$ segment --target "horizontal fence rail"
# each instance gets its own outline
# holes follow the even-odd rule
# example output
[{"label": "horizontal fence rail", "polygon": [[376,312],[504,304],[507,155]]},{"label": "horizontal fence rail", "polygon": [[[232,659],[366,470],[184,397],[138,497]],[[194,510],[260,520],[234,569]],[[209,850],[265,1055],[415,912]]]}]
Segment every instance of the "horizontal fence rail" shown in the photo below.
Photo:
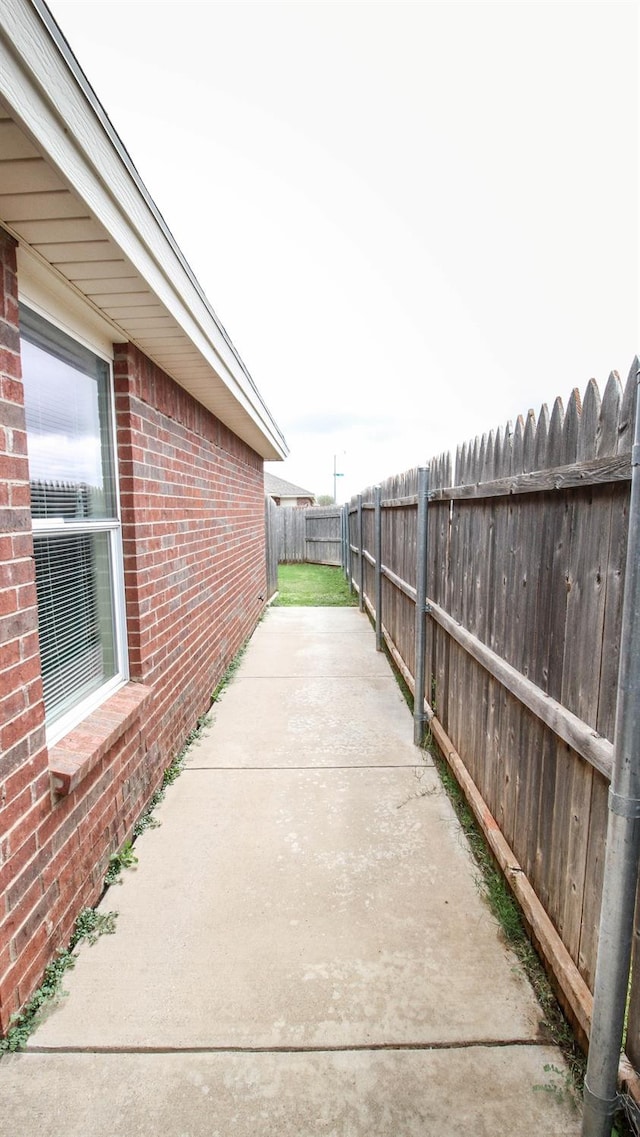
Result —
[{"label": "horizontal fence rail", "polygon": [[[517,877],[509,877],[528,917],[536,924],[538,943],[555,942],[555,970],[574,1022],[585,1038],[589,1031],[601,905],[623,607],[637,360],[624,387],[613,372],[602,395],[592,379],[582,400],[575,389],[566,406],[557,398],[550,416],[546,407],[458,449],[454,460],[446,454],[429,462],[426,521],[419,524],[420,472],[412,469],[365,491],[344,508],[346,571],[362,605],[375,620],[378,647],[386,644],[447,758],[460,764],[457,773],[483,816],[503,868],[517,866]],[[640,1063],[640,959],[632,985],[627,1051],[636,1066]],[[420,675],[423,651],[425,679]]]}]

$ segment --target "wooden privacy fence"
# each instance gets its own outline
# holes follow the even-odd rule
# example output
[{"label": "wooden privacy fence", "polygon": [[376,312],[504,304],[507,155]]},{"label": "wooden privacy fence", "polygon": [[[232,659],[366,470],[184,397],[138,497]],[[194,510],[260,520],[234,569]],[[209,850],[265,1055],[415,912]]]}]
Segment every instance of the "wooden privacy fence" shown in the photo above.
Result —
[{"label": "wooden privacy fence", "polygon": [[[346,570],[360,597],[411,689],[415,691],[416,639],[423,635],[426,682],[425,719],[467,792],[539,943],[551,959],[574,1023],[588,1036],[598,939],[624,585],[636,388],[635,365],[624,390],[613,373],[602,398],[592,379],[582,401],[574,390],[565,411],[559,398],[550,416],[544,406],[536,422],[534,414],[457,450],[454,469],[448,454],[429,463],[422,511],[424,534],[419,533],[419,472],[412,469],[360,494],[344,509]],[[640,1065],[640,958],[634,972],[627,1051],[636,1066]]]},{"label": "wooden privacy fence", "polygon": [[266,599],[270,600],[278,590],[278,537],[277,516],[280,509],[268,495],[265,499],[265,544],[266,566],[267,592]]},{"label": "wooden privacy fence", "polygon": [[278,559],[280,563],[303,562],[341,566],[342,562],[342,507],[318,507],[292,508],[276,506],[269,510],[268,523],[271,527],[271,541],[278,551]]}]

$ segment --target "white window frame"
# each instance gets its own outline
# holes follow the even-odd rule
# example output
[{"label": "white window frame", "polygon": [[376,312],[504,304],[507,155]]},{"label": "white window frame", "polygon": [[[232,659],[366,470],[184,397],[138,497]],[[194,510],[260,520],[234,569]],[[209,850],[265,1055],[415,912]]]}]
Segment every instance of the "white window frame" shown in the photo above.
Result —
[{"label": "white window frame", "polygon": [[95,534],[101,532],[108,534],[111,575],[111,599],[113,618],[115,673],[98,688],[46,726],[46,738],[48,747],[54,745],[113,694],[128,682],[129,677],[121,514],[114,388],[112,359],[92,340],[77,334],[31,300],[21,299],[21,304],[32,315],[57,329],[86,348],[108,366],[110,437],[113,451],[112,456],[115,518],[88,520],[62,520],[32,519],[33,536],[69,536],[75,533]]}]

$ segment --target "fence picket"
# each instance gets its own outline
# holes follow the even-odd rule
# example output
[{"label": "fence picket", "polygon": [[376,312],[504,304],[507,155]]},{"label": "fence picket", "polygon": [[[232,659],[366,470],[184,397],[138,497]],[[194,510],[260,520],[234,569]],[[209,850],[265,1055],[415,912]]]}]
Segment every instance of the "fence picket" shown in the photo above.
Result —
[{"label": "fence picket", "polygon": [[[630,467],[618,460],[631,450],[637,365],[635,360],[626,385],[612,372],[602,395],[594,379],[587,384],[583,401],[576,387],[565,405],[561,399],[500,428],[462,443],[453,457],[439,454],[430,464],[429,549],[426,591],[435,608],[427,626],[427,677],[440,723],[464,762],[587,983],[593,984],[607,814],[607,777],[573,749],[542,710],[545,694],[578,717],[586,736],[593,730],[612,743],[626,549]],[[414,610],[417,473],[413,470],[389,478],[382,484],[382,559],[393,575],[382,578],[385,631],[407,668],[413,667]],[[492,674],[473,658],[469,635],[484,644],[540,690],[540,700],[524,704],[516,683],[510,689],[498,667]],[[630,1045],[640,1062],[640,967],[637,963],[630,1022]],[[365,511],[365,546],[373,553],[369,512]],[[355,541],[355,513],[351,514],[351,541]],[[368,564],[366,580],[374,580]]]},{"label": "fence picket", "polygon": [[525,424],[523,415],[519,415],[516,420],[513,439],[512,466],[512,474],[519,474],[523,472],[523,467],[524,461],[523,457],[524,437]]},{"label": "fence picket", "polygon": [[332,565],[342,565],[342,507],[319,507],[293,508],[277,506],[271,499],[267,499],[270,503],[268,518],[268,540],[275,545],[279,563],[305,562]]},{"label": "fence picket", "polygon": [[564,462],[564,444],[563,440],[564,414],[564,408],[562,400],[559,396],[554,402],[549,429],[548,442],[548,451],[547,468],[552,468],[561,466]]}]

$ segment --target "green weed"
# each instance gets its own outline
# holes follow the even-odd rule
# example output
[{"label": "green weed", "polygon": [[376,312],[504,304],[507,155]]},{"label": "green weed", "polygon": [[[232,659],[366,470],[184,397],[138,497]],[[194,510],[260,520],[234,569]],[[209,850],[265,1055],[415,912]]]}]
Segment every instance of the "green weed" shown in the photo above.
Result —
[{"label": "green weed", "polygon": [[[229,665],[213,691],[212,696],[212,704],[218,701],[220,696],[232,680],[240,665],[248,644],[248,640],[240,649]],[[190,744],[188,739],[186,744]]]},{"label": "green weed", "polygon": [[553,1064],[545,1064],[543,1068],[544,1072],[553,1075],[545,1083],[533,1085],[533,1091],[538,1092],[542,1091],[552,1094],[559,1103],[568,1102],[575,1111],[579,1108],[582,1100],[581,1095],[569,1070],[564,1070]]},{"label": "green weed", "polygon": [[[42,983],[19,1013],[13,1016],[11,1025],[5,1037],[0,1039],[0,1054],[21,1050],[37,1026],[42,1009],[62,994],[62,981],[65,973],[74,967],[77,956],[75,949],[83,940],[93,945],[101,935],[115,932],[116,911],[101,912],[91,908],[84,908],[77,917],[68,949],[60,949],[44,970]],[[210,721],[209,715],[203,715],[189,734],[181,750],[164,771],[160,787],[151,796],[144,811],[133,826],[132,839],[125,842],[120,850],[111,854],[104,880],[105,889],[121,880],[122,870],[135,866],[139,862],[132,843],[147,829],[156,828],[161,824],[152,814],[164,798],[167,789],[177,778],[183,770],[188,750]],[[215,691],[220,689],[227,683],[239,664],[243,648],[233,660]]]},{"label": "green weed", "polygon": [[520,908],[490,850],[461,789],[445,760],[432,750],[430,756],[433,760],[445,790],[450,799],[479,871],[475,882],[501,927],[505,939],[514,953],[533,988],[543,1013],[543,1022],[549,1038],[558,1045],[568,1065],[568,1078],[576,1099],[581,1098],[586,1066],[586,1060],[557,1001],[541,962],[528,937]]},{"label": "green weed", "polygon": [[138,857],[135,855],[131,841],[126,841],[120,850],[111,854],[109,861],[109,866],[104,881],[105,887],[109,887],[114,884],[121,882],[121,875],[124,868],[131,868],[138,863]]},{"label": "green weed", "polygon": [[161,823],[154,815],[155,811],[164,798],[168,787],[173,784],[183,771],[188,751],[210,721],[210,717],[207,713],[199,718],[196,725],[188,735],[181,750],[164,771],[160,786],[151,796],[144,811],[134,825],[132,831],[132,839],[134,840],[147,830],[159,827]]},{"label": "green weed", "polygon": [[106,934],[114,934],[116,930],[116,921],[118,913],[114,911],[103,912],[93,908],[87,907],[82,909],[76,921],[73,934],[70,943],[71,952],[83,939],[91,945],[95,944],[100,936]]},{"label": "green weed", "polygon": [[[504,937],[516,956],[523,973],[528,977],[541,1007],[545,1029],[550,1039],[558,1045],[568,1065],[568,1076],[577,1100],[581,1098],[586,1068],[586,1060],[561,1009],[539,958],[529,939],[520,908],[489,848],[463,793],[450,768],[433,740],[431,730],[427,727],[427,739],[422,752],[433,761],[445,791],[450,799],[460,825],[479,870],[476,883],[502,929]],[[387,656],[399,687],[409,707],[413,712],[413,698],[388,651]],[[437,693],[433,677],[431,683],[432,708],[436,703]]]},{"label": "green weed", "polygon": [[68,948],[59,950],[55,957],[45,968],[42,982],[20,1013],[12,1015],[12,1023],[5,1037],[0,1038],[0,1059],[4,1053],[16,1052],[23,1049],[39,1022],[43,1010],[63,994],[62,984],[65,973],[74,967],[77,957],[76,948],[83,940],[93,945],[101,935],[114,933],[117,912],[100,912],[90,908],[85,908],[79,913]]}]

